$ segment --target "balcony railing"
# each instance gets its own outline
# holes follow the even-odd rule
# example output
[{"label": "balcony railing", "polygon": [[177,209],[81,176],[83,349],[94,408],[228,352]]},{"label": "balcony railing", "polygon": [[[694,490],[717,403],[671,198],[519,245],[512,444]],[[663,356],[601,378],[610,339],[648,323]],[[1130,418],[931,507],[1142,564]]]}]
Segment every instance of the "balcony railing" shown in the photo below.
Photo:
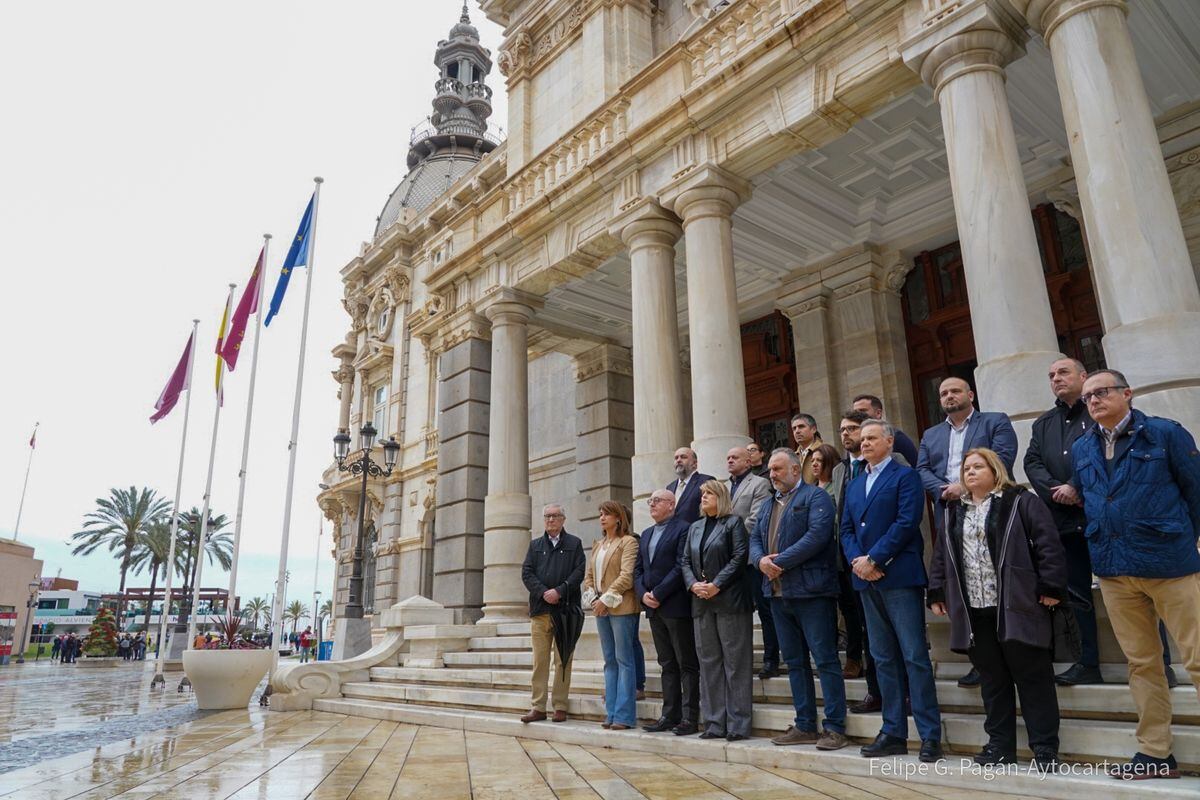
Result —
[{"label": "balcony railing", "polygon": [[[412,127],[410,139],[410,146],[414,145],[429,138],[439,135],[438,129],[434,125],[428,116]],[[506,137],[504,129],[498,125],[489,124],[483,135],[483,139],[497,146],[503,143]],[[460,134],[475,135],[473,131],[461,130],[455,131],[453,124],[443,126],[440,135],[449,135]]]}]

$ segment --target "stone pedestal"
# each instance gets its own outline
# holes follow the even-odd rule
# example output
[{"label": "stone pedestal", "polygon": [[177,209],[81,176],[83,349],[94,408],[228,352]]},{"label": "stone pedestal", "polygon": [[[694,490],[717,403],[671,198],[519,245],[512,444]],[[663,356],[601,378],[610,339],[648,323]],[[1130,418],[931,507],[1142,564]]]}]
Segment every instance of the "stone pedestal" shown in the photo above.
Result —
[{"label": "stone pedestal", "polygon": [[1031,26],[1043,34],[1051,50],[1084,218],[1091,262],[1105,333],[1103,341],[1108,366],[1122,371],[1138,393],[1136,404],[1148,413],[1178,419],[1196,433],[1200,424],[1200,295],[1163,158],[1156,128],[1126,23],[1127,4],[1121,0],[1031,0],[1025,13]]},{"label": "stone pedestal", "polygon": [[685,404],[682,376],[678,358],[680,347],[675,275],[675,244],[683,233],[677,218],[656,204],[645,201],[625,219],[619,233],[629,248],[631,267],[633,390],[634,411],[632,476],[634,523],[638,531],[651,523],[646,500],[654,490],[665,485],[672,476],[673,451],[686,443],[684,429]]},{"label": "stone pedestal", "polygon": [[372,648],[371,620],[365,619],[342,618],[337,621],[337,629],[331,655],[331,659],[335,661],[343,661],[365,653]]},{"label": "stone pedestal", "polygon": [[501,290],[497,298],[486,307],[485,312],[492,325],[491,397],[487,481],[484,516],[483,619],[488,622],[520,621],[528,618],[528,593],[521,580],[520,571],[531,537],[532,513],[529,491],[528,436],[528,323],[537,301],[509,290]]},{"label": "stone pedestal", "polygon": [[721,478],[728,476],[724,458],[730,447],[743,446],[750,439],[732,246],[732,214],[737,205],[750,195],[748,184],[716,166],[698,167],[685,181],[667,193],[675,212],[682,218],[686,244],[688,315],[691,370],[694,448],[698,454],[700,471]]},{"label": "stone pedestal", "polygon": [[[978,361],[975,376],[982,409],[1009,413],[1023,444],[1028,441],[1032,422],[1046,407],[1046,370],[1052,361],[1060,357],[1005,87],[1004,66],[1023,54],[1024,29],[1003,0],[975,0],[904,42],[904,60],[934,89],[940,108]],[[1019,460],[1017,480],[1024,479]]]}]

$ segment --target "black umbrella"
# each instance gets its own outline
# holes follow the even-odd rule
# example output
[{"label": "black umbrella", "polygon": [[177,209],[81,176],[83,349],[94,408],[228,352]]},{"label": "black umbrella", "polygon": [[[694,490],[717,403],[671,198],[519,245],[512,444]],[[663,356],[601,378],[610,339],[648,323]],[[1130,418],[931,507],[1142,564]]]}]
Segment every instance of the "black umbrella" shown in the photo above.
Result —
[{"label": "black umbrella", "polygon": [[561,678],[565,679],[566,671],[566,665],[570,663],[571,657],[582,632],[584,617],[581,607],[575,603],[562,602],[553,606],[551,613],[551,619],[554,630],[554,639],[559,655],[558,670]]}]

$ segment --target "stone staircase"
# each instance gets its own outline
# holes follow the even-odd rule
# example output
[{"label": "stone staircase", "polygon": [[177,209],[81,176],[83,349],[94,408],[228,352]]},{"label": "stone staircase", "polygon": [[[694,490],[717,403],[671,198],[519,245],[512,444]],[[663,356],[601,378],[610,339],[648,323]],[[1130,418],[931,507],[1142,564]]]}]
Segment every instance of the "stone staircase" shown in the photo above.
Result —
[{"label": "stone staircase", "polygon": [[[409,625],[394,653],[362,669],[345,672],[336,693],[313,699],[311,707],[322,711],[585,745],[670,753],[735,762],[930,782],[967,789],[982,788],[1032,797],[1079,799],[1081,792],[1096,791],[1113,798],[1200,797],[1200,702],[1189,683],[1173,690],[1175,754],[1188,776],[1178,781],[1117,782],[1098,772],[1097,764],[1127,759],[1135,750],[1135,709],[1126,685],[1123,664],[1104,665],[1106,685],[1060,688],[1061,755],[1073,764],[1072,774],[1040,776],[1025,767],[986,780],[968,759],[986,743],[979,690],[958,688],[955,681],[968,669],[966,663],[949,661],[935,663],[948,760],[936,771],[912,757],[871,761],[858,755],[857,746],[823,754],[810,747],[774,747],[768,739],[790,725],[793,715],[787,676],[754,682],[753,739],[735,744],[637,731],[608,732],[596,724],[604,719],[602,666],[594,621],[589,619],[577,649],[567,723],[521,724],[518,717],[529,709],[531,654],[527,623]],[[638,702],[638,718],[649,722],[659,717],[661,688],[648,624],[643,622],[641,636],[647,659],[646,699]],[[848,715],[847,734],[857,742],[869,741],[878,731],[882,720],[878,714]],[[847,681],[847,697],[855,701],[866,692],[864,679]],[[910,727],[910,741],[919,741],[914,727]],[[1025,743],[1023,728],[1019,734],[1022,749]]]}]

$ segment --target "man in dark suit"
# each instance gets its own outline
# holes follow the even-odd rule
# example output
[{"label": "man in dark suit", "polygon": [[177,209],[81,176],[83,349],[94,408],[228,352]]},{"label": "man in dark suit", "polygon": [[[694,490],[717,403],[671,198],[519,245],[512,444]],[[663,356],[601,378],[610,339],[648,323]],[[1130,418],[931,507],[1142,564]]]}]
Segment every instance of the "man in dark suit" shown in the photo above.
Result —
[{"label": "man in dark suit", "polygon": [[699,714],[699,667],[695,644],[690,595],[684,588],[679,561],[687,538],[688,524],[674,515],[677,500],[672,492],[662,489],[654,491],[649,500],[650,514],[654,524],[641,533],[638,560],[635,566],[635,590],[648,617],[661,671],[663,703],[660,720],[643,728],[649,732],[671,731],[680,736],[696,733]]},{"label": "man in dark suit", "polygon": [[923,559],[923,541],[920,528],[924,505],[920,478],[915,471],[892,460],[894,430],[886,421],[870,419],[861,425],[860,453],[867,462],[867,470],[851,482],[846,492],[841,523],[842,548],[853,572],[854,587],[861,593],[869,634],[869,644],[882,695],[883,728],[873,743],[860,750],[867,757],[907,754],[907,717],[904,706],[904,676],[907,680],[912,712],[922,741],[919,760],[932,763],[943,758],[940,715],[925,629],[924,587],[928,584]]},{"label": "man in dark suit", "polygon": [[675,516],[689,525],[700,518],[700,487],[705,481],[713,479],[713,476],[698,472],[698,458],[694,450],[689,447],[681,447],[674,452],[674,469],[677,479],[665,487],[676,496]]},{"label": "man in dark suit", "polygon": [[[966,381],[952,376],[942,381],[939,388],[940,405],[947,416],[945,421],[926,430],[921,440],[916,468],[926,491],[935,504],[935,525],[939,531],[943,528],[947,502],[960,498],[964,492],[959,473],[964,454],[974,448],[989,448],[998,454],[1012,478],[1018,447],[1016,435],[1010,420],[1005,413],[974,411],[974,395]],[[978,671],[973,668],[957,684],[962,687],[977,687],[981,681]]]}]

